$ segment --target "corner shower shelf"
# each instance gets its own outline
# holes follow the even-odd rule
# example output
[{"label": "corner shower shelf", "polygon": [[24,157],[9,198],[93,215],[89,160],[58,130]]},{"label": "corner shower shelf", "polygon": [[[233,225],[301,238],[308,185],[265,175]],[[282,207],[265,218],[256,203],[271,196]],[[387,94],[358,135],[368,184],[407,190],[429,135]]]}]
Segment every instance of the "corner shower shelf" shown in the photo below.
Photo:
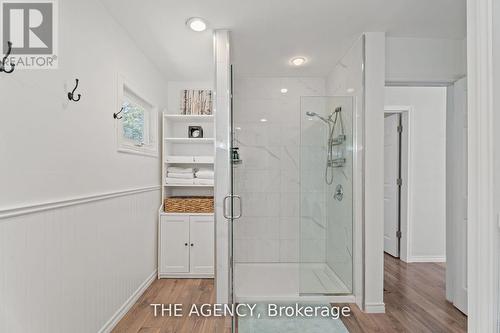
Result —
[{"label": "corner shower shelf", "polygon": [[340,135],[332,139],[332,145],[337,146],[335,145],[340,145],[344,143],[345,143],[346,139],[346,135]]}]

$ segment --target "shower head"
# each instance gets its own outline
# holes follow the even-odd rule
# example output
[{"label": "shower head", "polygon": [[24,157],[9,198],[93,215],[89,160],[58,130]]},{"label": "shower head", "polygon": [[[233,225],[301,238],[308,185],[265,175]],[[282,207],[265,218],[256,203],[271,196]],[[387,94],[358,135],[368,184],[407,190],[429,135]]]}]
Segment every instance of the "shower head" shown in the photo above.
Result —
[{"label": "shower head", "polygon": [[307,110],[306,115],[309,117],[316,117],[323,121],[324,122],[328,124],[329,123],[329,119],[326,119],[318,114],[314,112],[308,111]]}]

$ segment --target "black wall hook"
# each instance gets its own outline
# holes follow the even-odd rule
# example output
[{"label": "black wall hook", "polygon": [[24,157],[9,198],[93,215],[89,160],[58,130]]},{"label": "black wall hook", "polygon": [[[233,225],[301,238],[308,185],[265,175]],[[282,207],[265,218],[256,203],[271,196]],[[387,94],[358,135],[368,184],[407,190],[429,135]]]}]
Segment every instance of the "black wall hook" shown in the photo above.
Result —
[{"label": "black wall hook", "polygon": [[120,111],[117,113],[113,113],[113,118],[116,119],[120,119],[124,118],[122,116],[120,117],[117,116],[122,112],[124,108],[122,107]]},{"label": "black wall hook", "polygon": [[16,65],[12,63],[12,61],[11,59],[10,66],[10,70],[6,70],[5,67],[5,65],[6,61],[10,54],[12,49],[12,42],[8,41],[7,43],[8,47],[8,50],[6,54],[3,58],[0,64],[0,72],[11,73],[14,71],[15,66]]},{"label": "black wall hook", "polygon": [[68,99],[75,102],[79,101],[81,97],[81,94],[79,94],[77,95],[77,99],[74,98],[75,94],[74,94],[76,89],[77,89],[79,83],[79,79],[77,77],[76,81],[76,85],[73,90],[72,92],[68,92]]}]

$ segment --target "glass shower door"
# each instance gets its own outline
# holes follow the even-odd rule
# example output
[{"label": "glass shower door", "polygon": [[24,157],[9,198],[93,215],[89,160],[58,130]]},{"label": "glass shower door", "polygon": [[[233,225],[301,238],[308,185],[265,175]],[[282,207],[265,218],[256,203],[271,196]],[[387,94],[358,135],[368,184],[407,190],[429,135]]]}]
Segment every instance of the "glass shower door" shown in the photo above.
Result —
[{"label": "glass shower door", "polygon": [[353,99],[349,97],[301,97],[300,148],[300,295],[343,295],[352,293],[353,267],[353,130]]}]

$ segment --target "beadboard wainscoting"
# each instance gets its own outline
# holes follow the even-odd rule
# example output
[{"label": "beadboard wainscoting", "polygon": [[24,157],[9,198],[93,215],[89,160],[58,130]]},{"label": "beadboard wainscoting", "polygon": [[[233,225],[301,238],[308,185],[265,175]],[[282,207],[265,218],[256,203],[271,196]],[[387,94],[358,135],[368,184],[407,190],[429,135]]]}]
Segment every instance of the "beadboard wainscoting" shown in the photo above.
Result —
[{"label": "beadboard wainscoting", "polygon": [[157,266],[156,256],[157,240],[157,210],[160,204],[160,186],[152,186],[142,188],[77,198],[63,201],[39,204],[0,211],[0,332],[109,332],[113,326],[154,279]]}]

